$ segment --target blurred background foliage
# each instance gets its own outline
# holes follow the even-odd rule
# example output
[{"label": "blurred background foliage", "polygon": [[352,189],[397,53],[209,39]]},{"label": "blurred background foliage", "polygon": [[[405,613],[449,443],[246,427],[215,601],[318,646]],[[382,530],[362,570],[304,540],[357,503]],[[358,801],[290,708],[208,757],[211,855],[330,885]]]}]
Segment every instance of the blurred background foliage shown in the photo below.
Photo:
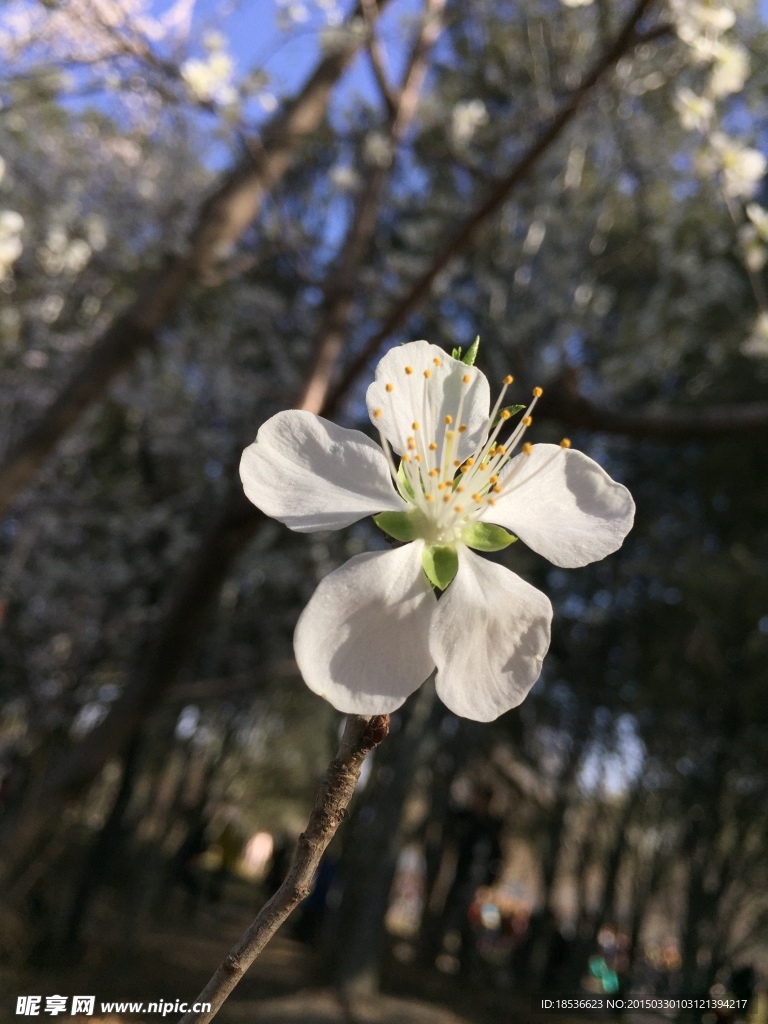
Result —
[{"label": "blurred background foliage", "polygon": [[[768,477],[768,306],[766,302],[766,30],[760,9],[743,0],[692,3],[533,0],[368,4],[348,12],[331,3],[146,4],[138,0],[10,0],[0,8],[0,506],[0,863],[4,882],[0,938],[10,992],[33,971],[77,971],[95,987],[104,965],[93,950],[141,946],[161,926],[185,935],[206,914],[212,957],[190,971],[195,992],[228,944],[216,936],[222,900],[242,923],[278,875],[285,845],[303,826],[319,776],[334,750],[340,716],[305,690],[292,659],[292,627],[318,580],[352,554],[385,544],[369,520],[337,534],[301,536],[260,518],[240,497],[236,460],[267,416],[298,401],[366,431],[363,392],[385,347],[422,336],[449,349],[481,337],[479,365],[493,380],[513,371],[521,393],[545,386],[533,440],[571,439],[632,489],[638,522],[619,554],[576,573],[551,568],[519,544],[497,557],[548,593],[555,606],[554,640],[540,680],[523,706],[486,727],[456,720],[424,690],[399,713],[331,853],[334,883],[298,922],[330,973],[350,988],[374,990],[393,967],[441,977],[509,998],[529,987],[576,991],[599,957],[624,985],[702,992],[743,965],[765,970],[768,911]],[[243,869],[240,846],[265,832],[274,851]],[[492,868],[478,852],[487,839],[496,851]],[[568,104],[575,108],[533,153]]]}]

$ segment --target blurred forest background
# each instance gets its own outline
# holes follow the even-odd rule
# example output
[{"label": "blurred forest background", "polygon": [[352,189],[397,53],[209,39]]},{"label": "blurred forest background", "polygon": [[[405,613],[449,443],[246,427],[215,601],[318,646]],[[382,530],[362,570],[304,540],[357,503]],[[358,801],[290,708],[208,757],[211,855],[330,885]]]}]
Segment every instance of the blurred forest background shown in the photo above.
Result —
[{"label": "blurred forest background", "polygon": [[482,338],[478,365],[493,381],[514,372],[522,396],[544,386],[532,440],[569,438],[630,488],[639,507],[636,525],[619,554],[580,571],[556,570],[518,544],[498,557],[552,597],[553,643],[540,680],[524,704],[489,726],[456,719],[424,688],[396,715],[303,909],[223,1013],[253,1020],[253,1000],[335,982],[344,992],[410,994],[476,1020],[509,1019],[530,991],[757,992],[768,969],[768,290],[768,189],[768,34],[761,9],[745,0],[362,0],[357,8],[322,0],[7,0],[0,5],[0,974],[8,1004],[20,993],[95,992],[102,998],[192,999],[277,880],[337,742],[341,716],[305,689],[292,658],[292,627],[318,580],[352,554],[385,543],[369,520],[335,535],[297,535],[263,517],[242,498],[236,462],[262,422],[279,409],[297,405],[369,431],[362,398],[377,358],[389,346],[422,336],[449,349]]}]

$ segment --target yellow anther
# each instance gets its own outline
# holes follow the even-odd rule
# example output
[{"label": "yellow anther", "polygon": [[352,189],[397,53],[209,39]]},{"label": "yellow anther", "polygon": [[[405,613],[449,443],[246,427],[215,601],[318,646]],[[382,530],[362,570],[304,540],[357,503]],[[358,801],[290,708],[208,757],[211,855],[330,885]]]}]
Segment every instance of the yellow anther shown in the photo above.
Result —
[{"label": "yellow anther", "polygon": [[439,469],[435,468],[431,470],[430,471],[428,475],[433,478],[439,476]]},{"label": "yellow anther", "polygon": [[424,377],[428,380],[431,376],[431,370],[427,369],[426,368],[423,372]]},{"label": "yellow anther", "polygon": [[406,375],[410,375],[413,373],[413,369],[411,366],[407,366],[404,368]]},{"label": "yellow anther", "polygon": [[418,453],[415,457],[416,461],[419,463],[420,463],[424,460],[422,460],[422,456],[419,454]]},{"label": "yellow anther", "polygon": [[539,398],[543,395],[543,389],[540,387],[535,387],[532,392],[534,397]]},{"label": "yellow anther", "polygon": [[496,448],[495,454],[500,455],[505,455],[506,453],[506,448],[502,445],[498,445]]},{"label": "yellow anther", "polygon": [[440,357],[435,357],[433,360],[434,365],[438,367],[442,365],[442,361]]},{"label": "yellow anther", "polygon": [[467,429],[467,424],[463,424],[459,426],[458,431],[460,433],[464,433]]},{"label": "yellow anther", "polygon": [[462,380],[464,384],[468,384],[470,383],[472,378],[469,374],[465,374],[462,379]]},{"label": "yellow anther", "polygon": [[379,418],[382,414],[382,409],[378,408],[373,411],[373,414],[374,418]]},{"label": "yellow anther", "polygon": [[412,437],[407,438],[407,445],[408,449],[412,451],[416,449],[416,440]]},{"label": "yellow anther", "polygon": [[493,474],[489,479],[490,485],[494,485],[498,482],[499,478],[497,474]]},{"label": "yellow anther", "polygon": [[429,450],[432,451],[436,451],[438,446],[435,442],[431,442],[429,446]]},{"label": "yellow anther", "polygon": [[452,496],[450,495],[445,495],[443,498],[443,502],[446,503],[450,502],[452,500]]},{"label": "yellow anther", "polygon": [[521,449],[523,454],[527,456],[531,454],[533,446],[531,443],[527,442],[523,444]]},{"label": "yellow anther", "polygon": [[441,491],[445,489],[447,485],[445,481],[438,483],[437,488],[440,492]]},{"label": "yellow anther", "polygon": [[571,443],[570,439],[566,438],[563,438],[560,443],[560,447],[565,448],[563,449],[568,449],[571,447]]},{"label": "yellow anther", "polygon": [[525,427],[529,427],[532,423],[532,417],[530,416],[525,416],[522,420],[522,422]]},{"label": "yellow anther", "polygon": [[425,494],[425,500],[430,502],[434,500],[434,499],[433,495],[429,494]]},{"label": "yellow anther", "polygon": [[462,486],[458,486],[456,489],[456,493],[463,493],[465,490],[466,489]]},{"label": "yellow anther", "polygon": [[496,502],[494,498],[489,497],[487,503],[492,506],[495,505]]},{"label": "yellow anther", "polygon": [[450,415],[446,415],[444,419],[445,424],[450,426],[453,422],[453,417]]},{"label": "yellow anther", "polygon": [[472,498],[476,503],[480,503],[481,501],[481,495],[477,493],[473,493],[475,494],[472,494]]},{"label": "yellow anther", "polygon": [[407,453],[402,456],[402,461],[406,463],[410,463],[411,459],[410,454],[409,456]]},{"label": "yellow anther", "polygon": [[414,421],[412,424],[412,428],[415,432],[416,431],[419,429],[419,425],[418,422]]},{"label": "yellow anther", "polygon": [[458,505],[456,505],[455,508],[455,512],[460,513],[464,510],[463,509],[462,506]]},{"label": "yellow anther", "polygon": [[394,389],[394,385],[390,384],[392,383],[387,383],[385,387],[385,390],[389,393],[391,393]]},{"label": "yellow anther", "polygon": [[482,462],[479,468],[481,472],[482,471],[487,471],[488,467],[488,462]]},{"label": "yellow anther", "polygon": [[465,464],[470,467],[474,465],[475,463],[475,459],[471,457],[467,459]]},{"label": "yellow anther", "polygon": [[503,381],[504,385],[508,386],[512,384],[514,382],[514,378],[512,375],[508,375],[504,377]]},{"label": "yellow anther", "polygon": [[507,409],[505,409],[501,411],[500,418],[505,421],[511,418],[511,412]]},{"label": "yellow anther", "polygon": [[493,487],[493,492],[499,494],[497,493],[501,493],[502,488],[498,485],[497,485]]},{"label": "yellow anther", "polygon": [[459,467],[460,465],[460,460],[454,460],[453,462],[453,466],[455,467]]}]

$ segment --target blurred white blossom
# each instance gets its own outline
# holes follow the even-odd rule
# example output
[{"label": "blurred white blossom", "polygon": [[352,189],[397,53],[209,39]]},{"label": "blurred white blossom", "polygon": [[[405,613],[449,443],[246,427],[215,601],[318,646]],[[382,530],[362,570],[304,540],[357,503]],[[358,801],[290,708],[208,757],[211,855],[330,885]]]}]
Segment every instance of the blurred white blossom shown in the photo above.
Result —
[{"label": "blurred white blossom", "polygon": [[232,84],[234,65],[231,57],[224,51],[217,49],[212,51],[206,60],[191,58],[181,65],[181,74],[190,91],[195,98],[203,102],[214,102],[225,106],[234,103],[237,94]]},{"label": "blurred white blossom", "polygon": [[0,282],[9,276],[13,266],[20,256],[23,250],[23,244],[20,237],[24,227],[24,219],[18,212],[11,210],[1,210],[0,215]]},{"label": "blurred white blossom", "polygon": [[682,126],[688,131],[706,131],[711,123],[714,113],[714,105],[711,99],[696,95],[690,88],[682,87],[675,92],[674,105],[679,115]]},{"label": "blurred white blossom", "polygon": [[750,65],[748,53],[741,45],[729,43],[717,45],[714,54],[714,61],[709,83],[709,91],[713,97],[718,98],[740,92],[743,88],[750,71]]},{"label": "blurred white blossom", "polygon": [[451,136],[454,144],[461,146],[467,144],[473,137],[478,129],[488,123],[489,116],[484,102],[480,99],[458,102],[452,111],[451,126]]},{"label": "blurred white blossom", "polygon": [[755,202],[746,205],[746,213],[759,235],[764,241],[768,241],[768,211]]},{"label": "blurred white blossom", "polygon": [[561,3],[565,6],[572,8],[588,6],[592,4],[593,0],[561,0]]},{"label": "blurred white blossom", "polygon": [[[716,167],[722,174],[722,185],[725,195],[731,198],[751,196],[765,173],[768,162],[760,151],[743,145],[740,141],[722,132],[713,132],[710,138],[711,151]],[[705,172],[709,169],[707,156],[700,166]]]},{"label": "blurred white blossom", "polygon": [[379,167],[388,167],[392,161],[393,157],[391,142],[383,133],[377,132],[370,132],[366,137],[363,150],[363,155],[365,162],[371,165]]},{"label": "blurred white blossom", "polygon": [[336,189],[347,192],[356,189],[359,183],[359,176],[353,167],[346,165],[335,165],[330,172],[330,180]]}]

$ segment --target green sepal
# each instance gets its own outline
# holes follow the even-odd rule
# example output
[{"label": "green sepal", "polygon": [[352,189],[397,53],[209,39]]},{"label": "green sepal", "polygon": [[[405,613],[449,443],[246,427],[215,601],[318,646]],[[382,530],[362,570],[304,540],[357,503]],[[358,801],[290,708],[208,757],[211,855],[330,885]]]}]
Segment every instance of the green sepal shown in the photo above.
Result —
[{"label": "green sepal", "polygon": [[497,425],[503,412],[507,410],[510,414],[510,417],[515,415],[526,408],[526,406],[518,404],[519,405],[511,405],[500,409],[495,418],[491,428],[493,428]]},{"label": "green sepal", "polygon": [[502,550],[514,543],[518,538],[501,527],[485,523],[475,523],[463,528],[460,539],[469,547],[484,552],[494,552]]},{"label": "green sepal", "polygon": [[461,360],[462,356],[462,347],[458,347],[453,349],[451,354],[453,359]]},{"label": "green sepal", "polygon": [[418,526],[417,519],[421,517],[418,511],[409,513],[388,511],[375,515],[373,519],[377,526],[385,533],[397,541],[408,542],[415,540],[418,534]]},{"label": "green sepal", "polygon": [[478,335],[473,343],[462,358],[460,355],[459,357],[464,364],[470,366],[474,366],[479,348],[480,340],[480,336]]},{"label": "green sepal", "polygon": [[425,545],[422,556],[422,563],[425,574],[432,585],[443,591],[451,582],[458,571],[458,555],[455,546]]}]

